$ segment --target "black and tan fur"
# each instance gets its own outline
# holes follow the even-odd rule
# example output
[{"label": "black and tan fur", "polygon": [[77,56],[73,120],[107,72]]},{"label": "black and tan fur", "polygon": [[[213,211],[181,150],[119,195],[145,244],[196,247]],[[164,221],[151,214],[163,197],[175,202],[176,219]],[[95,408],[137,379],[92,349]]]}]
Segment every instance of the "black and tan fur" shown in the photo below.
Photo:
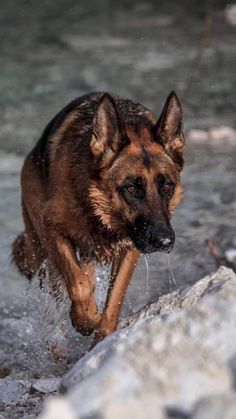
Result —
[{"label": "black and tan fur", "polygon": [[[22,208],[25,227],[25,231],[17,237],[13,244],[13,258],[19,270],[29,278],[38,270],[44,259],[48,259],[54,272],[63,277],[71,300],[71,316],[73,324],[79,332],[85,335],[96,331],[96,339],[99,340],[116,329],[123,299],[134,270],[141,253],[150,253],[156,251],[170,251],[174,242],[174,232],[170,223],[171,213],[179,202],[181,197],[180,173],[183,166],[184,137],[182,131],[182,109],[176,94],[172,92],[169,96],[158,121],[151,111],[141,105],[130,100],[106,93],[92,93],[75,100],[60,112],[47,126],[41,138],[25,160],[21,175],[22,191]],[[103,313],[98,312],[94,295],[95,278],[94,270],[96,262],[113,264],[106,304]],[[80,258],[75,254],[78,250]]]}]

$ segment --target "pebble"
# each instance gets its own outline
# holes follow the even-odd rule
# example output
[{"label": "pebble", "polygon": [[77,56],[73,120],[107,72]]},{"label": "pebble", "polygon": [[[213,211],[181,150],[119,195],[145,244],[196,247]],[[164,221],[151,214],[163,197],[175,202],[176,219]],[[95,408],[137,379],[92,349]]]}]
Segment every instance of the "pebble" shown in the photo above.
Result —
[{"label": "pebble", "polygon": [[53,377],[51,378],[43,378],[39,379],[32,384],[32,387],[33,389],[45,394],[49,393],[56,392],[60,383],[60,379],[58,378]]}]

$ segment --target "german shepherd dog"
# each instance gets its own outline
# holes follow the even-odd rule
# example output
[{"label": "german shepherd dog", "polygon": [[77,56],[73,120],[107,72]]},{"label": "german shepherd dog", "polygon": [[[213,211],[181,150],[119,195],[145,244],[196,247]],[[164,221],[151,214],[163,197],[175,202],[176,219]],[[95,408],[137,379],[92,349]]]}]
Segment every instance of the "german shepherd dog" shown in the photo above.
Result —
[{"label": "german shepherd dog", "polygon": [[[182,107],[175,93],[170,92],[158,121],[150,110],[131,100],[111,94],[98,92],[83,96],[70,103],[49,123],[37,144],[25,159],[21,175],[22,195],[22,207],[25,229],[13,242],[12,257],[20,272],[30,279],[46,258],[53,272],[64,279],[71,303],[71,317],[73,326],[83,335],[90,335],[94,330],[97,342],[116,329],[124,296],[141,253],[170,252],[174,244],[175,235],[170,222],[171,213],[179,202],[182,194],[180,175],[183,165],[184,137],[182,131]],[[103,313],[98,311],[94,295],[96,262],[112,265],[107,297]]]}]

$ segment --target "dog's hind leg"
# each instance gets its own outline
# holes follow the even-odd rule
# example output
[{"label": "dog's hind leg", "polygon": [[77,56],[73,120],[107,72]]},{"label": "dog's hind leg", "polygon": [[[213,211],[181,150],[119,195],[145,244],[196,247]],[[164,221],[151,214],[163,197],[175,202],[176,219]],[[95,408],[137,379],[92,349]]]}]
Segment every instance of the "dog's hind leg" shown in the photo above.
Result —
[{"label": "dog's hind leg", "polygon": [[99,325],[96,330],[95,344],[101,340],[107,335],[111,333],[116,330],[119,321],[119,317],[122,305],[125,295],[127,289],[129,285],[132,275],[140,257],[140,252],[137,250],[129,250],[122,254],[119,259],[114,261],[113,266],[111,279],[111,283],[109,288],[106,302],[104,310],[101,321]]},{"label": "dog's hind leg", "polygon": [[43,250],[37,235],[26,209],[24,203],[22,203],[22,209],[23,217],[25,225],[25,231],[20,234],[14,241],[12,245],[12,258],[20,272],[30,279],[33,275],[39,268],[45,258],[45,253]]}]

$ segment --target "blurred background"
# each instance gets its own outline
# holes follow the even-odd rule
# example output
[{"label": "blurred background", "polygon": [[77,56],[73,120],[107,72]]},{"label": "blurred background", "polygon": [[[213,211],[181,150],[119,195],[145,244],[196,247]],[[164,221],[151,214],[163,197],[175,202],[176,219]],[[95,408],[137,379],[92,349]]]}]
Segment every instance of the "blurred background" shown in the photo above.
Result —
[{"label": "blurred background", "polygon": [[[186,163],[183,175],[185,194],[183,202],[175,213],[173,223],[176,229],[176,248],[170,256],[158,254],[141,261],[131,285],[124,306],[123,315],[132,312],[159,295],[191,284],[215,269],[218,262],[223,261],[234,266],[236,250],[236,194],[235,190],[236,158],[236,4],[221,0],[143,1],[122,0],[118,2],[105,0],[90,1],[80,0],[43,0],[39,2],[31,0],[2,0],[0,14],[1,95],[0,93],[0,274],[2,298],[0,305],[1,314],[5,321],[19,318],[27,311],[25,293],[29,285],[10,265],[10,243],[22,227],[20,208],[20,189],[19,174],[23,159],[35,143],[49,120],[72,99],[90,91],[108,91],[131,98],[151,108],[158,117],[169,91],[174,88],[183,104],[186,141]],[[209,251],[209,240],[213,240],[219,254],[218,261]]]},{"label": "blurred background", "polygon": [[107,90],[138,100],[158,113],[169,91],[175,89],[185,104],[185,128],[196,127],[207,128],[212,125],[233,124],[235,120],[235,98],[236,82],[235,73],[236,51],[235,45],[236,25],[236,10],[222,0],[145,1],[121,0],[117,2],[101,0],[97,1],[73,0],[43,0],[39,2],[31,0],[2,0],[1,5],[0,21],[1,49],[1,86],[0,149],[25,154],[35,142],[49,119],[70,100],[86,92],[100,90]]}]

